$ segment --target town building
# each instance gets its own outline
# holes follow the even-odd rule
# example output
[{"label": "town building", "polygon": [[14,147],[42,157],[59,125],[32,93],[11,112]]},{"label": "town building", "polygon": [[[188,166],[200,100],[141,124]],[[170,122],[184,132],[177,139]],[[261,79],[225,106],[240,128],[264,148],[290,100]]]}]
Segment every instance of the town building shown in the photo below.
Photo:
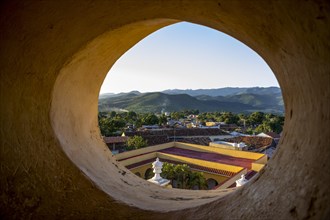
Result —
[{"label": "town building", "polygon": [[228,142],[224,141],[214,141],[209,143],[210,146],[222,148],[226,149],[239,150],[246,150],[248,149],[247,145],[243,142],[237,143]]},{"label": "town building", "polygon": [[162,162],[166,162],[176,164],[186,164],[194,171],[202,172],[208,183],[208,189],[224,189],[235,186],[236,180],[240,179],[243,174],[251,177],[262,169],[267,162],[267,158],[266,154],[248,152],[209,146],[205,146],[176,142],[171,142],[126,152],[115,155],[115,157],[119,162],[136,175],[148,180],[153,171],[152,164],[158,157]]},{"label": "town building", "polygon": [[126,145],[126,143],[128,139],[128,137],[124,135],[120,136],[115,136],[107,137],[103,137],[104,142],[106,143],[108,147],[112,152],[114,154],[116,154],[120,152],[121,151],[123,151]]}]

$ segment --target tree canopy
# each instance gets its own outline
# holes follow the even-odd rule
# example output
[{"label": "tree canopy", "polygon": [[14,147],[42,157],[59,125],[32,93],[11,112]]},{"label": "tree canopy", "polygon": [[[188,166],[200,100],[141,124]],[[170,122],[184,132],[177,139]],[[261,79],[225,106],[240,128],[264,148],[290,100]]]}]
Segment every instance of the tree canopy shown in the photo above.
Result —
[{"label": "tree canopy", "polygon": [[147,146],[147,141],[145,140],[140,136],[134,135],[136,136],[130,137],[129,138],[127,142],[127,150],[133,150],[142,148]]},{"label": "tree canopy", "polygon": [[[168,116],[161,114],[157,115],[152,113],[139,114],[133,111],[125,112],[99,112],[98,119],[102,136],[112,136],[117,135],[129,127],[130,128],[139,128],[143,125],[157,125],[166,126],[169,119],[184,121],[193,113],[198,113],[198,110],[187,110],[179,112],[173,112]],[[254,112],[250,114],[235,114],[231,112],[206,112],[202,113],[199,113],[197,122],[201,125],[205,125],[205,122],[223,122],[227,124],[235,124],[239,127],[237,131],[249,134],[272,131],[278,133],[280,133],[284,124],[284,116],[260,112]]]},{"label": "tree canopy", "polygon": [[204,177],[202,172],[192,172],[190,167],[186,164],[181,164],[175,165],[170,163],[164,162],[163,165],[161,176],[164,178],[171,180],[172,187],[176,188],[187,189],[207,189],[207,183],[205,178]]}]

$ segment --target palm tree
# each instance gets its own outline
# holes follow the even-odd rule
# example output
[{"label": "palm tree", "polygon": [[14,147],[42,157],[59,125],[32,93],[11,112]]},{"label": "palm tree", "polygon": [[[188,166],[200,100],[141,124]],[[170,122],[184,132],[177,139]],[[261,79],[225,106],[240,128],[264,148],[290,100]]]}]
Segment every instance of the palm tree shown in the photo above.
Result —
[{"label": "palm tree", "polygon": [[170,163],[164,162],[161,175],[162,177],[170,180],[172,185],[172,187],[176,188],[187,189],[193,189],[197,187],[199,189],[207,189],[207,185],[206,180],[201,172],[192,172],[190,168],[187,164],[181,164],[175,165]]},{"label": "palm tree", "polygon": [[191,172],[189,178],[189,188],[192,189],[207,189],[207,183],[205,178],[204,177],[202,172]]}]

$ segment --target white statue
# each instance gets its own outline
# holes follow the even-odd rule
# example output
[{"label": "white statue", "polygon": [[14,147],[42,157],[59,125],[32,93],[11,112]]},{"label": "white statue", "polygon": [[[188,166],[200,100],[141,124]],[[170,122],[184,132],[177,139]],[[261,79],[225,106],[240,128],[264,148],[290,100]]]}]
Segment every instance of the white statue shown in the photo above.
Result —
[{"label": "white statue", "polygon": [[248,182],[249,181],[245,178],[245,174],[242,174],[240,179],[236,180],[236,187],[242,186]]},{"label": "white statue", "polygon": [[156,184],[161,186],[165,186],[169,184],[170,182],[170,180],[165,179],[160,176],[162,169],[163,163],[159,161],[159,158],[156,158],[156,161],[152,163],[153,172],[155,175],[150,179],[148,181]]},{"label": "white statue", "polygon": [[156,161],[152,163],[153,173],[155,174],[154,177],[150,178],[153,180],[158,180],[162,178],[160,175],[162,171],[162,169],[163,163],[159,161],[159,158],[156,158]]}]

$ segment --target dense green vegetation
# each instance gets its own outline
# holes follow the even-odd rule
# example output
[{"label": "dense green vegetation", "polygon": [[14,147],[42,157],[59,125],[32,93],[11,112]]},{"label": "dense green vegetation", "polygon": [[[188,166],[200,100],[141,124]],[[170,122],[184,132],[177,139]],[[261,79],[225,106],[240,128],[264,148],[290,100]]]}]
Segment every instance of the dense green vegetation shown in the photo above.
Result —
[{"label": "dense green vegetation", "polygon": [[129,138],[127,142],[127,145],[126,150],[133,150],[142,148],[147,146],[147,141],[142,138],[144,137],[138,136],[135,135],[135,136]]},{"label": "dense green vegetation", "polygon": [[[99,124],[102,136],[110,136],[119,135],[127,129],[137,129],[144,125],[156,125],[165,126],[169,120],[175,120],[183,122],[193,113],[198,113],[198,110],[187,110],[179,112],[172,112],[169,117],[162,114],[158,115],[151,113],[143,114],[139,114],[132,111],[117,113],[113,111],[109,112],[99,112]],[[227,124],[234,124],[238,126],[237,131],[249,134],[273,131],[277,133],[281,133],[284,122],[284,116],[268,113],[258,112],[254,112],[250,114],[235,114],[231,112],[205,112],[198,114],[197,118],[193,120],[198,126],[205,125],[206,122],[223,122]]]},{"label": "dense green vegetation", "polygon": [[161,176],[166,179],[170,180],[173,188],[188,189],[207,189],[207,183],[205,178],[204,177],[202,172],[192,172],[190,167],[186,164],[181,164],[175,165],[170,163],[164,162],[163,164]]},{"label": "dense green vegetation", "polygon": [[155,114],[151,113],[142,114],[138,114],[132,111],[126,112],[118,112],[113,111],[109,112],[99,112],[98,117],[99,125],[101,132],[102,136],[112,136],[120,133],[126,130],[126,128],[130,126],[133,128],[139,128],[143,125],[166,125],[167,121],[167,117],[163,115],[157,116]]},{"label": "dense green vegetation", "polygon": [[230,112],[222,112],[224,113],[216,112],[211,113],[203,113],[198,116],[198,120],[203,124],[208,121],[217,122],[224,122],[228,124],[235,124],[239,126],[238,131],[249,134],[265,132],[274,132],[279,133],[282,131],[284,123],[284,116],[268,113],[258,112],[254,112],[250,114],[234,114]]}]

